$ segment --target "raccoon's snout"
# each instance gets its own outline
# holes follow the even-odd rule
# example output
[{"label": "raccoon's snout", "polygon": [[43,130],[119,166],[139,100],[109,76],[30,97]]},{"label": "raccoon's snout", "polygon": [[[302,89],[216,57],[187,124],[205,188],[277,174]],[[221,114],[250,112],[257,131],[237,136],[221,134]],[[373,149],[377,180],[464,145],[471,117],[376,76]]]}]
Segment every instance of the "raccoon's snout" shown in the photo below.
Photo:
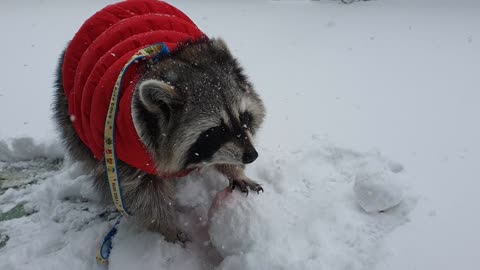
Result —
[{"label": "raccoon's snout", "polygon": [[248,164],[251,163],[256,160],[258,156],[258,152],[252,147],[252,148],[245,152],[242,157],[242,161],[244,164]]}]

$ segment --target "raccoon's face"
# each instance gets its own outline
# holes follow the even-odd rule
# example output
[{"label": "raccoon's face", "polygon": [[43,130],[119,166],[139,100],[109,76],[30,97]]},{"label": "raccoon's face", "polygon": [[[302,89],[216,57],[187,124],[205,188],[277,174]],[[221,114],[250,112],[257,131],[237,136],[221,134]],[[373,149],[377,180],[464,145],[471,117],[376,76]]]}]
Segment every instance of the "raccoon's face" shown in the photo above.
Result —
[{"label": "raccoon's face", "polygon": [[138,87],[135,95],[133,107],[134,124],[142,140],[155,157],[160,171],[169,172],[176,172],[191,168],[215,164],[247,164],[256,160],[258,154],[253,144],[253,138],[264,119],[265,109],[261,100],[226,47],[225,43],[219,39],[188,45],[175,54],[166,59],[147,67],[147,72]]}]

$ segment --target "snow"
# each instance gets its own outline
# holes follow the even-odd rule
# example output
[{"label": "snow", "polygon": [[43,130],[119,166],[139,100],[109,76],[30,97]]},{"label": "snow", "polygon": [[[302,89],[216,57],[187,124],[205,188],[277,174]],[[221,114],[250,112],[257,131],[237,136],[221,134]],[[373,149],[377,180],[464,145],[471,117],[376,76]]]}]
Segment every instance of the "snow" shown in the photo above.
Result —
[{"label": "snow", "polygon": [[[80,165],[67,160],[62,165],[58,160],[62,155],[50,115],[51,89],[56,60],[66,43],[85,19],[110,1],[7,1],[0,8],[0,30],[3,34],[1,74],[5,75],[0,86],[0,214],[22,208],[21,217],[0,222],[0,269],[272,269],[477,269],[480,219],[478,215],[479,196],[478,167],[480,160],[479,94],[480,46],[480,2],[473,0],[393,0],[359,1],[346,6],[334,1],[172,1],[210,35],[223,37],[255,84],[267,107],[267,119],[257,141],[260,158],[248,168],[247,174],[263,185],[265,193],[247,195],[226,191],[226,179],[207,169],[178,181],[177,203],[179,224],[192,240],[184,246],[165,242],[160,235],[144,231],[123,220],[115,238],[108,268],[95,263],[96,248],[117,216],[112,206],[100,200],[90,186],[90,177]],[[366,212],[361,206],[355,184],[368,180],[388,195],[392,207],[375,203],[375,210],[390,208],[382,212]]]},{"label": "snow", "polygon": [[400,207],[385,214],[369,215],[361,211],[355,203],[352,187],[356,175],[359,171],[368,170],[368,164],[381,164],[386,167],[387,160],[377,154],[353,152],[327,144],[307,151],[300,150],[287,160],[278,160],[262,164],[257,173],[259,178],[264,180],[265,193],[248,199],[238,193],[224,199],[222,204],[213,212],[209,232],[213,243],[225,258],[221,265],[224,269],[369,269],[373,267],[378,255],[377,248],[381,254],[381,238],[406,221],[406,215],[414,204],[414,199],[410,198]]},{"label": "snow", "polygon": [[357,175],[355,179],[354,190],[355,197],[360,206],[367,212],[379,212],[387,210],[400,204],[403,198],[403,189],[398,179],[389,171],[381,171],[383,172],[366,173]]},{"label": "snow", "polygon": [[[109,267],[113,269],[150,269],[154,266],[160,266],[164,269],[263,269],[271,268],[290,269],[344,269],[349,267],[355,269],[366,269],[374,266],[382,245],[382,239],[396,227],[406,222],[408,213],[416,203],[414,197],[409,198],[397,208],[378,214],[369,215],[361,211],[355,204],[353,190],[354,179],[359,172],[372,172],[371,168],[388,168],[391,161],[376,153],[360,153],[338,148],[327,142],[307,151],[299,149],[288,159],[280,159],[267,150],[261,163],[248,173],[261,181],[265,189],[264,193],[247,195],[228,190],[226,179],[210,169],[206,169],[178,181],[177,205],[180,227],[188,234],[191,241],[184,246],[166,242],[161,235],[144,231],[126,220],[120,222],[119,231],[114,239]],[[0,269],[51,269],[53,261],[54,268],[89,269],[96,267],[94,256],[104,234],[117,216],[113,208],[101,201],[93,191],[90,185],[92,179],[83,171],[80,164],[70,164],[68,159],[60,171],[51,170],[45,173],[44,180],[29,184],[20,191],[9,190],[0,197],[2,205],[15,205],[22,202],[30,215],[3,222],[2,231],[11,237],[0,255]],[[31,164],[17,161],[16,166],[28,171]],[[45,167],[53,160],[43,159]],[[32,238],[36,240],[34,245],[29,242]],[[71,257],[77,258],[72,263]]]},{"label": "snow", "polygon": [[62,147],[59,143],[52,142],[46,143],[35,143],[34,139],[30,137],[20,137],[9,140],[0,140],[0,161],[14,161],[29,160],[41,157],[45,157],[51,159],[59,158],[63,158],[64,153]]}]

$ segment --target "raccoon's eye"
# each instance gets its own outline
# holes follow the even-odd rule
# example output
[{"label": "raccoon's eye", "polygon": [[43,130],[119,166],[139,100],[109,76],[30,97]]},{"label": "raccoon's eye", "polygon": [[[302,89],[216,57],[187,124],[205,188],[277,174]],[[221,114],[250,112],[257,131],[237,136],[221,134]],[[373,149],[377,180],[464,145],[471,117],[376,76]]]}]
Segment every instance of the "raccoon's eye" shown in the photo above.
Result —
[{"label": "raccoon's eye", "polygon": [[207,130],[200,134],[196,141],[189,150],[188,157],[186,163],[186,165],[194,163],[198,163],[209,159],[213,156],[216,151],[231,138],[230,132],[225,124],[222,123],[220,126],[213,127]]},{"label": "raccoon's eye", "polygon": [[252,124],[253,120],[252,114],[247,111],[245,111],[239,115],[239,119],[241,124],[243,128],[247,129],[250,128],[251,124]]}]

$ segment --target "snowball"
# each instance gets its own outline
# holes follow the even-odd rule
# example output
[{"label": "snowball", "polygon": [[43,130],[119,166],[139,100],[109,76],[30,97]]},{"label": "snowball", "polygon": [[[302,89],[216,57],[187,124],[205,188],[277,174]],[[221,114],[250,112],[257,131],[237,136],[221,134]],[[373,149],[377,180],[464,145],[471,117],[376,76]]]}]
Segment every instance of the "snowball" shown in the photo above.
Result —
[{"label": "snowball", "polygon": [[254,207],[252,203],[252,198],[245,198],[245,195],[238,192],[230,192],[225,190],[217,195],[214,201],[213,206],[210,210],[209,233],[212,243],[223,257],[247,253],[258,239],[262,239],[265,237],[259,229],[262,222],[260,217],[256,215]]},{"label": "snowball", "polygon": [[358,204],[367,212],[375,212],[387,210],[397,205],[402,201],[403,195],[403,191],[402,187],[399,183],[399,180],[395,174],[389,171],[384,171],[382,172],[358,174],[355,179],[354,192]]}]

